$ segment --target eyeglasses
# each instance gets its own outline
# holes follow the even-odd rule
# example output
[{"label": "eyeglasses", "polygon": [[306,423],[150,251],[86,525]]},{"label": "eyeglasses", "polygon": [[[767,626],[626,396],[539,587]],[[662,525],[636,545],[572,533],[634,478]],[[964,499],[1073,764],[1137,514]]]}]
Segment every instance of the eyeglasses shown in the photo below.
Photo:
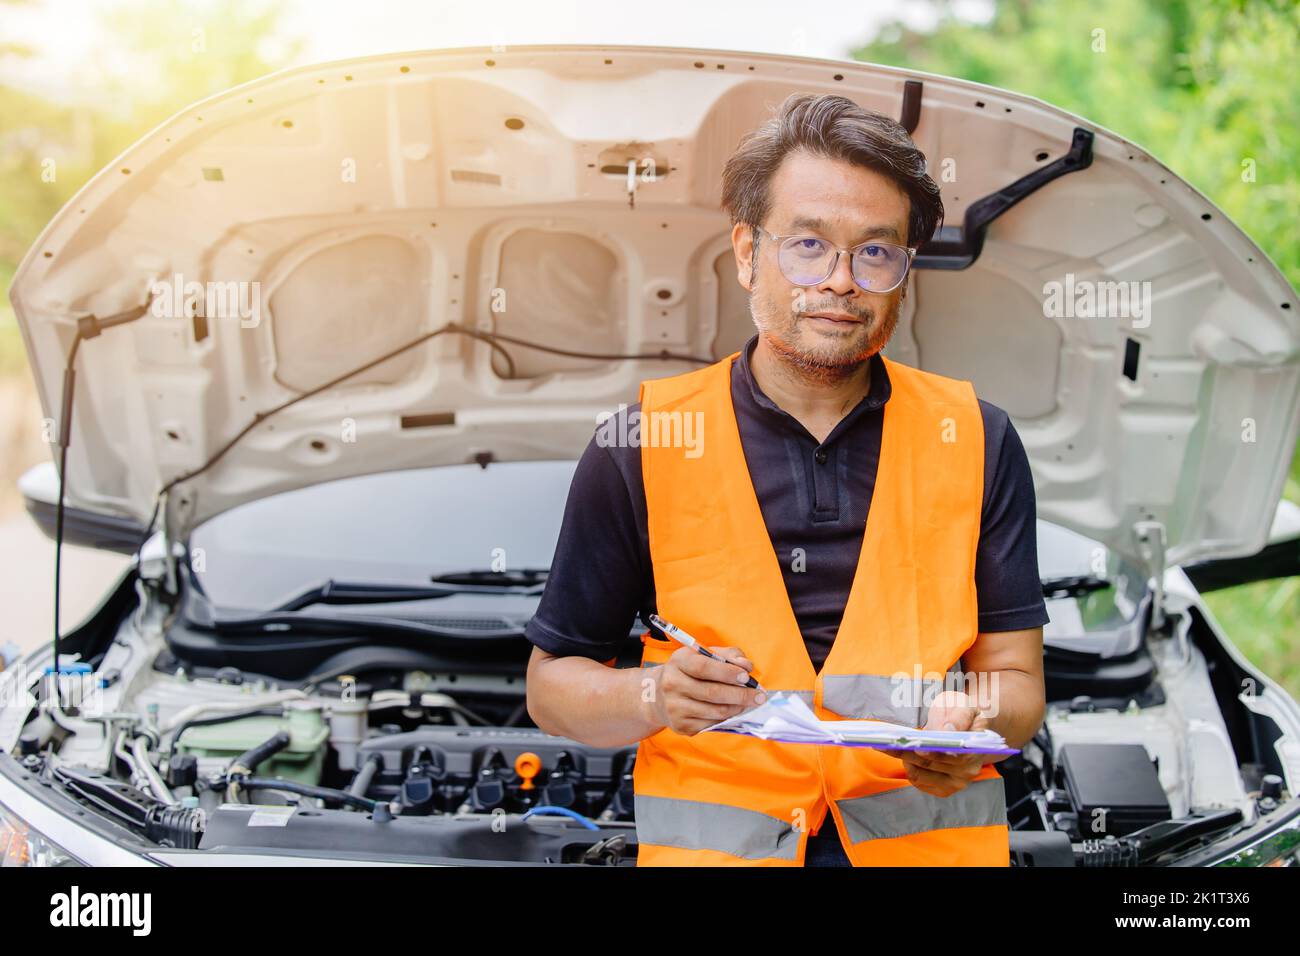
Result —
[{"label": "eyeglasses", "polygon": [[893,291],[904,281],[918,248],[872,240],[849,249],[838,248],[825,239],[809,235],[778,236],[760,227],[756,229],[778,243],[778,265],[784,276],[793,284],[803,286],[817,285],[829,277],[838,265],[840,254],[850,254],[851,270],[854,280],[864,291],[881,294]]}]

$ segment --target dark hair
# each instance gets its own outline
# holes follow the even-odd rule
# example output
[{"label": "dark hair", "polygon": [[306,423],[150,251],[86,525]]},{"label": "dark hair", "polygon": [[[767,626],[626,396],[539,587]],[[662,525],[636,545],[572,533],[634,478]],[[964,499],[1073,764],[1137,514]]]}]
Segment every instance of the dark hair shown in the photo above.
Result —
[{"label": "dark hair", "polygon": [[919,246],[933,235],[944,215],[939,187],[926,172],[926,159],[897,120],[866,109],[843,96],[831,94],[795,93],[785,98],[776,116],[746,135],[726,162],[722,176],[722,207],[730,213],[733,224],[739,222],[758,228],[770,212],[769,186],[773,175],[788,154],[799,149],[875,170],[893,180],[911,200],[907,244]]}]

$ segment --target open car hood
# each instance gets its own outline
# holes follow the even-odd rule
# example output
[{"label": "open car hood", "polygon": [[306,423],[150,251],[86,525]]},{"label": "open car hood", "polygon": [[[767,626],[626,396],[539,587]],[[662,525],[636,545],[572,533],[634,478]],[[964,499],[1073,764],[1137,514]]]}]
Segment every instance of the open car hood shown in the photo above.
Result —
[{"label": "open car hood", "polygon": [[[64,365],[80,319],[151,310],[80,345],[67,491],[70,506],[145,520],[167,484],[167,525],[178,533],[241,502],[345,475],[443,463],[577,457],[592,435],[599,413],[636,400],[638,381],[695,367],[683,361],[589,360],[512,347],[513,376],[500,352],[465,334],[442,334],[308,398],[305,394],[450,322],[573,351],[725,356],[753,332],[719,203],[721,166],[742,137],[791,91],[830,91],[905,120],[943,189],[947,227],[921,253],[889,357],[973,383],[979,395],[1009,411],[1032,460],[1040,515],[1149,564],[1162,536],[1168,563],[1253,552],[1263,545],[1300,425],[1300,305],[1269,258],[1207,199],[1139,147],[1045,103],[967,82],[870,65],[782,56],[646,47],[543,46],[440,51],[376,57],[285,71],[204,101],[162,124],[95,177],[52,221],[21,265],[11,292],[47,417],[59,420]],[[185,283],[202,283],[203,315],[185,315]],[[208,469],[194,472],[248,428]]]}]

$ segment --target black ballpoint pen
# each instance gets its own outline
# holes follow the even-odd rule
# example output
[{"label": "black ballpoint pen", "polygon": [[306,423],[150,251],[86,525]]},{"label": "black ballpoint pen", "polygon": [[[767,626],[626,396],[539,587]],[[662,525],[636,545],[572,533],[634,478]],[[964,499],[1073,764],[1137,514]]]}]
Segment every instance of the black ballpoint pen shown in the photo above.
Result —
[{"label": "black ballpoint pen", "polygon": [[[649,618],[650,623],[674,640],[688,647],[709,658],[727,663],[734,663],[711,652],[703,646],[689,634],[656,614],[651,614]],[[744,684],[744,686],[766,692],[751,675]]]}]

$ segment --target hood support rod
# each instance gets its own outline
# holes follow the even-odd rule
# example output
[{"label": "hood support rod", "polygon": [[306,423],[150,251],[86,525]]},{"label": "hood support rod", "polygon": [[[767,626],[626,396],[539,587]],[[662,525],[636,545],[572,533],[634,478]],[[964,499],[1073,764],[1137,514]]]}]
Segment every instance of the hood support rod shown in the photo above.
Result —
[{"label": "hood support rod", "polygon": [[62,712],[60,644],[60,621],[62,561],[68,461],[68,451],[71,441],[76,374],[74,369],[82,342],[99,336],[104,330],[138,320],[150,309],[151,299],[142,306],[101,319],[92,314],[79,317],[76,321],[76,330],[66,360],[63,379],[58,433],[56,441],[58,452],[58,494],[56,506],[53,626],[52,645],[52,707],[57,714]]}]

